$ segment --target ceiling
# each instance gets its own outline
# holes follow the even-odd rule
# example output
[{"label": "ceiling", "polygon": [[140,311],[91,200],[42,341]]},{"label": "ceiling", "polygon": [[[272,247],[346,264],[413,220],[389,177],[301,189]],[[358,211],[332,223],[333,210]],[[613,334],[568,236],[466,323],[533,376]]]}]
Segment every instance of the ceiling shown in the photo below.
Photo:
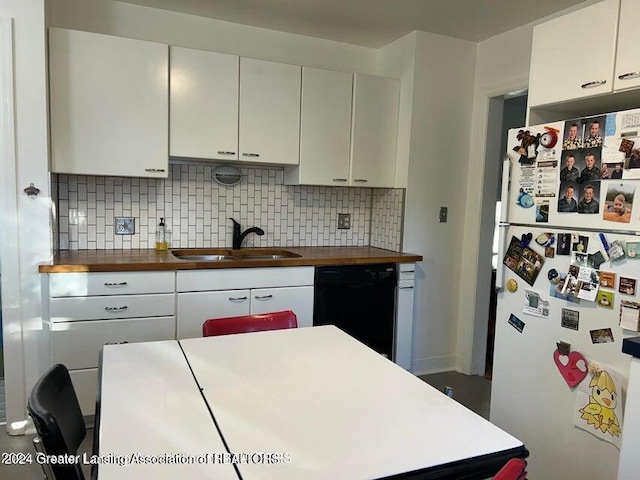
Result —
[{"label": "ceiling", "polygon": [[120,0],[128,3],[141,5],[212,18],[220,20],[376,48],[384,46],[414,30],[420,30],[478,42],[570,7],[583,3],[594,3],[592,0],[501,0]]}]

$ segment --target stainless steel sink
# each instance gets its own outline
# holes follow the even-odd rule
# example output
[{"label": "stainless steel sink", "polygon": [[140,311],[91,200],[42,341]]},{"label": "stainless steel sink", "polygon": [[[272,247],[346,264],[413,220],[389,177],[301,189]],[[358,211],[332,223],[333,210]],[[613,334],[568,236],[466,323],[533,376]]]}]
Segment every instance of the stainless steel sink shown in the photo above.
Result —
[{"label": "stainless steel sink", "polygon": [[301,255],[285,250],[275,249],[244,249],[240,250],[220,249],[206,249],[195,248],[191,249],[180,249],[172,250],[171,253],[180,260],[202,262],[238,261],[255,260],[274,260],[290,258],[299,258]]}]

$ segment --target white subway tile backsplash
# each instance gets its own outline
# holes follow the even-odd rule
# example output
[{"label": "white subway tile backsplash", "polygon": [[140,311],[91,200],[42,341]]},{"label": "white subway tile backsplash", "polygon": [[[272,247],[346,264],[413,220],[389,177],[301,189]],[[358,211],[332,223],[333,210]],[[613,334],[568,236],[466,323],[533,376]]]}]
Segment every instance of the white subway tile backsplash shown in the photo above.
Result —
[{"label": "white subway tile backsplash", "polygon": [[[233,187],[221,186],[211,180],[211,165],[171,164],[168,179],[161,179],[52,175],[57,197],[57,228],[54,233],[60,249],[113,248],[153,248],[155,241],[155,227],[162,216],[172,233],[172,247],[227,247],[231,245],[232,225],[228,217],[234,217],[246,228],[256,225],[266,230],[264,236],[249,235],[245,241],[247,246],[327,246],[368,245],[400,251],[403,202],[403,190],[310,186],[284,186],[283,170],[242,167],[243,182]],[[136,218],[136,234],[132,236],[114,235],[114,216],[132,216]],[[352,229],[337,230],[337,213],[351,213]],[[77,225],[69,225],[69,209],[76,209],[82,221]]]}]

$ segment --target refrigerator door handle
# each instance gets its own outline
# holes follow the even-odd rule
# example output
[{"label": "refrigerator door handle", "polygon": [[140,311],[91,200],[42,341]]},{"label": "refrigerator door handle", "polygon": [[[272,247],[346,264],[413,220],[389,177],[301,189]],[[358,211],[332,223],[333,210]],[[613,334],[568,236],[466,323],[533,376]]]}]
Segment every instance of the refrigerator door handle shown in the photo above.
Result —
[{"label": "refrigerator door handle", "polygon": [[499,225],[498,242],[498,254],[496,270],[496,276],[495,291],[498,292],[502,291],[504,289],[504,285],[505,267],[502,263],[505,253],[505,246],[507,243],[507,237],[509,230],[510,225],[507,223],[502,223],[502,221]]},{"label": "refrigerator door handle", "polygon": [[502,175],[501,194],[500,198],[501,202],[500,222],[504,223],[508,221],[509,199],[509,192],[510,188],[511,162],[506,156],[503,162]]}]

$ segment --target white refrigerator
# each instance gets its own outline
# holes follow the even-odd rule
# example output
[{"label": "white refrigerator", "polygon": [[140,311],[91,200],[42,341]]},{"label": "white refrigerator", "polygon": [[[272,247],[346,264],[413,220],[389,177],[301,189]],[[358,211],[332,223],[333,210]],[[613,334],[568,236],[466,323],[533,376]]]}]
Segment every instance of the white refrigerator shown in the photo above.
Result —
[{"label": "white refrigerator", "polygon": [[[498,299],[492,381],[491,421],[523,441],[530,452],[529,471],[531,479],[616,479],[620,440],[624,434],[625,389],[631,358],[621,352],[623,338],[639,335],[640,325],[640,187],[640,109],[510,130],[504,164],[499,258],[497,276]],[[606,376],[602,372],[611,373],[615,381],[603,387]]]}]

